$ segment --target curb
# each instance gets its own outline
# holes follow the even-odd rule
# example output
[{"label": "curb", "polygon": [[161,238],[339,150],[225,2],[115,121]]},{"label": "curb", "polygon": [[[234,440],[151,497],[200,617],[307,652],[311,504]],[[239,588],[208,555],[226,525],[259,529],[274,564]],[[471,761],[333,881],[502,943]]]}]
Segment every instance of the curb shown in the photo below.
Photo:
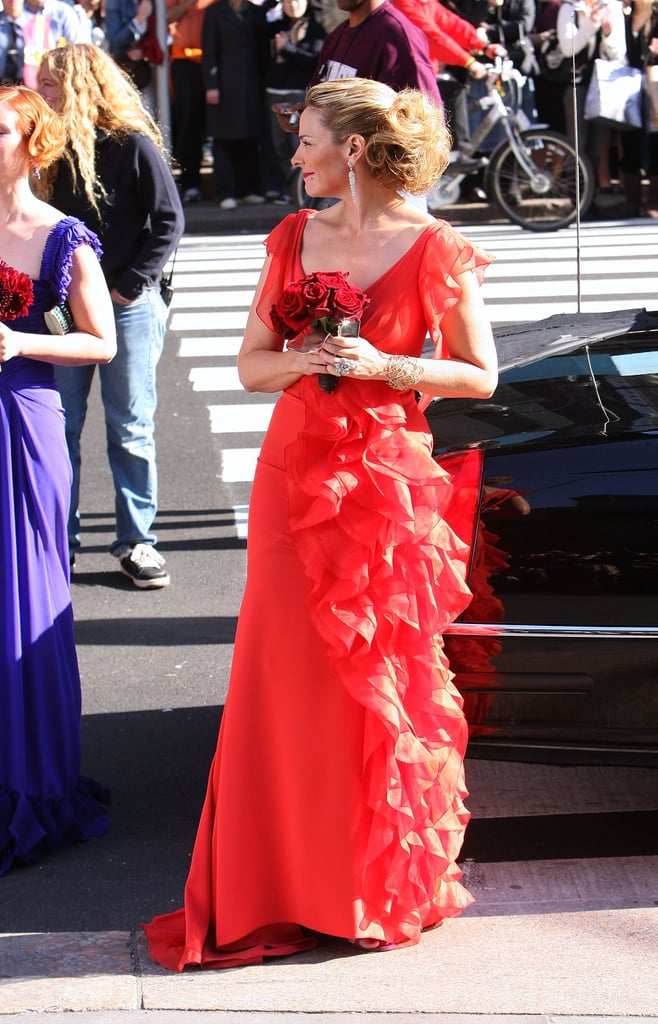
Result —
[{"label": "curb", "polygon": [[2,982],[2,1015],[22,1020],[26,1014],[122,1012],[129,1017],[141,1011],[285,1015],[303,1022],[309,1015],[371,1020],[378,1015],[393,1019],[476,1018],[614,1018],[656,1019],[654,966],[650,952],[658,910],[645,906],[569,910],[558,903],[537,913],[472,914],[425,935],[419,945],[376,955],[362,954],[340,940],[322,937],[314,950],[269,963],[231,970],[170,973],[151,961],[142,932],[49,933],[1,936],[6,972]]},{"label": "curb", "polygon": [[[184,206],[185,234],[266,234],[296,208],[292,205],[282,206],[267,203],[257,206],[243,206],[233,210],[221,210],[216,202],[205,200]],[[476,202],[444,207],[436,216],[456,226],[471,224],[508,223],[507,219],[501,214],[493,204]]]}]

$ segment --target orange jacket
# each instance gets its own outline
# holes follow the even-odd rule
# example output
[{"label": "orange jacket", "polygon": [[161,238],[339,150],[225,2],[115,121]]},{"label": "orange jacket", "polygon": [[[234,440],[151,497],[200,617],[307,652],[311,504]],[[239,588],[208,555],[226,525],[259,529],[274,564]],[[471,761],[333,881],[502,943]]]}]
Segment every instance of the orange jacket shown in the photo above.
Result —
[{"label": "orange jacket", "polygon": [[[200,63],[202,54],[201,43],[202,26],[206,8],[216,0],[198,0],[175,22],[171,23],[169,27],[172,39],[170,54],[170,59],[190,59]],[[167,7],[169,9],[178,4],[179,0],[168,0]]]}]

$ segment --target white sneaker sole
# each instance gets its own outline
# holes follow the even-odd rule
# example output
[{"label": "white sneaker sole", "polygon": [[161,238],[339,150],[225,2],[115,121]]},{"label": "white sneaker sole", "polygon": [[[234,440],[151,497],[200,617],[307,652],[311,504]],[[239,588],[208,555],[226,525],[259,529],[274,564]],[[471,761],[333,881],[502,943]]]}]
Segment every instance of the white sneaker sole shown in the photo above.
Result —
[{"label": "white sneaker sole", "polygon": [[139,579],[134,576],[128,571],[122,567],[120,567],[121,573],[131,580],[134,585],[140,589],[158,589],[166,587],[170,584],[170,579],[169,575],[149,580]]}]

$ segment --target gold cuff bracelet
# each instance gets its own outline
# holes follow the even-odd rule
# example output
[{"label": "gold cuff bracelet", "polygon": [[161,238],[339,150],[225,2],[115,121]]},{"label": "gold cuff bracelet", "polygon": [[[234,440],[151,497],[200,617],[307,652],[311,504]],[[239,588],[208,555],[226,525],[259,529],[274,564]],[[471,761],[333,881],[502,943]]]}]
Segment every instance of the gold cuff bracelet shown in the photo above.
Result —
[{"label": "gold cuff bracelet", "polygon": [[412,388],[423,377],[423,369],[420,363],[415,359],[406,355],[399,354],[390,356],[385,365],[386,382],[393,388],[400,391]]}]

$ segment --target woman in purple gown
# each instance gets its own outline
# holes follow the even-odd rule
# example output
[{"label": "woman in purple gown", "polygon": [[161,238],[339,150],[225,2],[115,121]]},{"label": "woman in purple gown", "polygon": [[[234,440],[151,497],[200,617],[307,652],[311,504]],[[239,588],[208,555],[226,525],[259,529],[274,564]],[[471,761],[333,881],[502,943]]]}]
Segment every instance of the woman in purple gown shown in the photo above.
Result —
[{"label": "woman in purple gown", "polygon": [[[69,584],[67,526],[71,470],[65,438],[63,413],[52,366],[111,361],[116,347],[112,307],[98,261],[99,247],[96,237],[77,219],[68,217],[34,196],[29,180],[62,154],[66,139],[60,121],[38,94],[21,86],[1,86],[0,91],[0,667],[0,876],[16,862],[31,863],[55,847],[105,833],[109,825],[108,796],[96,783],[80,776],[80,730],[81,698]],[[67,300],[75,324],[67,334],[50,334],[43,314]]]}]

